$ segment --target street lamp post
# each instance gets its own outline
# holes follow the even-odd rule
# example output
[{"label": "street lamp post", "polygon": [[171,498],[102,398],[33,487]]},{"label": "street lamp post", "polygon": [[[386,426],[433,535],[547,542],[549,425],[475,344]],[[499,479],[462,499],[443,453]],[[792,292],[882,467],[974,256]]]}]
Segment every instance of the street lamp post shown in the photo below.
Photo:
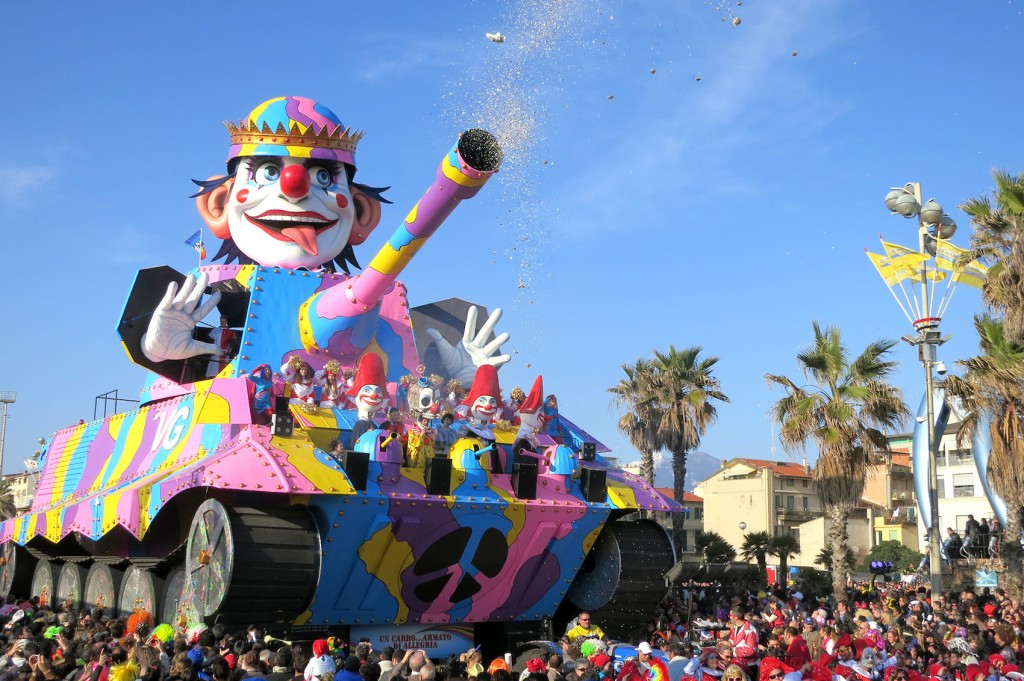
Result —
[{"label": "street lamp post", "polygon": [[2,478],[4,450],[5,445],[7,414],[8,405],[13,404],[16,400],[16,393],[12,391],[0,391],[0,404],[2,404],[2,414],[0,414],[0,478]]},{"label": "street lamp post", "polygon": [[941,206],[934,198],[922,203],[921,183],[909,183],[902,188],[894,188],[885,196],[885,205],[893,213],[908,218],[917,217],[919,242],[917,255],[921,288],[920,315],[912,321],[917,334],[913,336],[906,335],[901,338],[918,349],[918,358],[924,368],[926,397],[926,449],[928,453],[930,505],[931,522],[928,528],[930,582],[933,595],[942,592],[942,581],[940,548],[941,544],[938,507],[937,463],[938,439],[935,434],[934,391],[934,368],[941,363],[937,361],[937,347],[950,338],[943,337],[938,329],[942,313],[933,314],[929,288],[930,282],[934,286],[935,275],[929,276],[928,262],[936,253],[937,239],[948,239],[956,230],[956,225],[950,216],[944,214]]}]

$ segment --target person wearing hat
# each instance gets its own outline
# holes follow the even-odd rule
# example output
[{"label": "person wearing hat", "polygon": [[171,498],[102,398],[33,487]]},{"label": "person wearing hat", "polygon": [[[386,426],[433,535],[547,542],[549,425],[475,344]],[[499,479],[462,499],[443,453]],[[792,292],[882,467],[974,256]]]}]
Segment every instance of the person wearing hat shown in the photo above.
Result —
[{"label": "person wearing hat", "polygon": [[652,666],[651,662],[652,650],[651,644],[643,640],[637,647],[637,662],[642,672],[646,674],[650,670]]},{"label": "person wearing hat", "polygon": [[303,681],[318,681],[322,675],[328,672],[334,673],[336,670],[335,662],[329,653],[329,647],[326,639],[316,639],[312,645],[312,656],[308,662],[303,672]]}]

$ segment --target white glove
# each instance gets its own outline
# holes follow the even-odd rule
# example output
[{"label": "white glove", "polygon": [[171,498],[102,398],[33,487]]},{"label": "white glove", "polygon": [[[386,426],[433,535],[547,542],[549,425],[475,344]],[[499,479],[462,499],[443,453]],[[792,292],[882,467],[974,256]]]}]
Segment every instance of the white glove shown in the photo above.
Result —
[{"label": "white glove", "polygon": [[217,345],[201,342],[193,338],[194,329],[217,305],[221,297],[220,291],[215,292],[199,305],[200,300],[208,284],[208,274],[204,272],[197,279],[191,275],[187,277],[180,290],[175,282],[170,283],[162,300],[154,312],[142,341],[142,348],[146,357],[153,361],[184,359],[205,354],[220,356],[223,352]]},{"label": "white glove", "polygon": [[459,379],[468,388],[472,383],[477,367],[488,364],[499,368],[512,358],[507,354],[494,356],[502,344],[507,342],[510,336],[507,332],[501,333],[492,341],[487,344],[486,340],[502,316],[502,310],[496,307],[478,333],[474,336],[478,315],[478,309],[472,305],[468,311],[462,343],[455,345],[448,343],[437,329],[427,329],[427,333],[434,341],[437,346],[442,363],[449,376]]}]

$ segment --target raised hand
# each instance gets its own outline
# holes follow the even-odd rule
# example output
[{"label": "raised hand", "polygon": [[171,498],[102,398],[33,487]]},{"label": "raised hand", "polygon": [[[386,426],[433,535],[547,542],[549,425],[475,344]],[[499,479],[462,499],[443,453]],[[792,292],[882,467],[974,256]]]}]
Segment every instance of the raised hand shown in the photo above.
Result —
[{"label": "raised hand", "polygon": [[437,346],[442,363],[450,377],[458,378],[466,387],[471,384],[478,366],[489,364],[499,368],[512,358],[508,354],[496,355],[502,344],[508,342],[510,335],[506,332],[501,333],[492,342],[487,342],[487,338],[491,334],[502,315],[502,310],[498,307],[492,312],[479,331],[475,332],[478,316],[478,309],[473,305],[468,311],[463,338],[460,344],[454,345],[447,342],[437,329],[427,329],[427,334],[432,338]]},{"label": "raised hand", "polygon": [[193,338],[194,329],[217,305],[221,297],[220,291],[215,292],[200,304],[202,296],[208,284],[208,274],[204,272],[198,278],[188,275],[179,292],[177,283],[169,284],[166,293],[152,316],[148,329],[142,340],[143,353],[152,361],[182,359],[205,354],[219,355],[223,352],[216,345],[199,341]]}]

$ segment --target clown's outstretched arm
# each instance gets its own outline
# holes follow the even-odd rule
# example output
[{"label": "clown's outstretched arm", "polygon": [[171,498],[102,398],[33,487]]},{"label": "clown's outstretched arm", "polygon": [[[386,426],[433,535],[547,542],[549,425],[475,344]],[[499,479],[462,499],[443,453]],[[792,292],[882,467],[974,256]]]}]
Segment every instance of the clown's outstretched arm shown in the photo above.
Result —
[{"label": "clown's outstretched arm", "polygon": [[208,273],[203,273],[197,278],[188,274],[179,291],[177,282],[170,283],[163,298],[151,317],[147,330],[142,339],[142,350],[146,357],[153,361],[178,360],[205,354],[219,355],[223,352],[217,345],[196,340],[192,335],[196,327],[216,306],[221,298],[220,292],[215,292],[200,304],[200,300],[208,284]]},{"label": "clown's outstretched arm", "polygon": [[303,304],[299,319],[301,336],[307,349],[330,349],[333,354],[357,354],[372,342],[382,300],[411,259],[462,201],[473,197],[497,170],[502,159],[500,146],[494,136],[482,130],[470,130],[461,134],[459,140],[441,162],[435,180],[362,273],[346,283],[317,293]]},{"label": "clown's outstretched arm", "polygon": [[478,308],[471,306],[468,311],[462,342],[456,345],[450,344],[437,329],[432,328],[425,330],[437,346],[440,358],[449,376],[457,378],[465,385],[471,385],[478,367],[488,363],[498,368],[511,360],[510,355],[506,354],[496,355],[500,348],[510,337],[507,332],[500,333],[493,341],[488,342],[487,339],[502,316],[502,310],[496,307],[478,333],[476,329]]}]

